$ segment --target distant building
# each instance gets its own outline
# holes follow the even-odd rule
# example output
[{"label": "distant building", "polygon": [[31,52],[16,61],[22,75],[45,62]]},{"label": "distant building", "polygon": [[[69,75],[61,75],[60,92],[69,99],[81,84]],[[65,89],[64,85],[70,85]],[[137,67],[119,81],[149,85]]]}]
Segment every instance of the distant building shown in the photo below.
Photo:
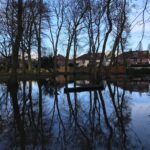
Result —
[{"label": "distant building", "polygon": [[[87,67],[89,64],[91,60],[91,62],[94,61],[96,62],[96,66],[98,66],[100,62],[101,57],[101,53],[96,53],[95,55],[91,54],[90,56],[90,53],[86,53],[88,54],[84,54],[80,56],[76,59],[76,64],[77,62],[78,67]],[[106,57],[104,54],[104,58],[103,65],[107,64],[106,63]]]},{"label": "distant building", "polygon": [[150,55],[149,51],[127,51],[129,52],[125,52],[116,57],[116,63],[120,65],[124,65],[125,64],[131,66],[129,65],[133,65],[140,64],[138,65],[150,64]]},{"label": "distant building", "polygon": [[58,67],[66,66],[65,65],[65,57],[62,55],[58,54],[56,57],[56,62]]},{"label": "distant building", "polygon": [[[112,51],[107,51],[105,52],[106,58],[106,66],[109,66],[111,62],[113,53]],[[121,50],[117,51],[116,51],[114,55],[116,57],[121,54]]]}]

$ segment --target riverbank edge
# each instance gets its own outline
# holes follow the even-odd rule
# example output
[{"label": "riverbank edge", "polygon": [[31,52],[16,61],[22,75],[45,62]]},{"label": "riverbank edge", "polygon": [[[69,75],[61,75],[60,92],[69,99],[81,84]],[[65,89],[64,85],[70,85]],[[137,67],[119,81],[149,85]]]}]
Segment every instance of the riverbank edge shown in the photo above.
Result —
[{"label": "riverbank edge", "polygon": [[[52,80],[56,78],[54,77],[61,76],[67,76],[71,75],[76,76],[88,75],[90,74],[83,72],[85,73],[81,72],[70,73],[58,72],[55,73],[51,72],[52,73],[48,72],[41,72],[40,74],[38,73],[19,73],[17,74],[18,78],[18,80],[37,80],[48,79],[52,79]],[[136,76],[133,72],[133,74],[123,73],[111,73],[113,74],[108,74],[102,75],[104,76],[100,78],[104,80],[107,79],[105,80],[112,78],[124,77],[129,78],[140,77],[144,77],[149,76],[150,78],[150,74],[136,74]],[[0,73],[0,82],[4,82],[8,81],[11,77],[11,73]]]}]

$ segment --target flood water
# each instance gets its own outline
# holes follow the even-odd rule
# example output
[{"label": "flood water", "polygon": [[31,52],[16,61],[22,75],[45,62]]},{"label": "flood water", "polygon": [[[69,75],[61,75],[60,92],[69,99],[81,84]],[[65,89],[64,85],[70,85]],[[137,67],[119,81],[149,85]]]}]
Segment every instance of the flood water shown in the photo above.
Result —
[{"label": "flood water", "polygon": [[134,79],[130,79],[120,78],[120,79],[100,81],[101,86],[98,88],[82,90],[68,91],[64,93],[64,88],[70,89],[76,87],[88,87],[91,85],[88,80],[78,80],[75,82],[71,82],[65,85],[63,82],[54,83],[50,80],[26,81],[22,81],[18,82],[18,85],[11,86],[7,83],[0,83],[0,150],[29,150],[83,150],[150,150],[150,144],[150,84],[149,80],[142,80],[138,78]]}]

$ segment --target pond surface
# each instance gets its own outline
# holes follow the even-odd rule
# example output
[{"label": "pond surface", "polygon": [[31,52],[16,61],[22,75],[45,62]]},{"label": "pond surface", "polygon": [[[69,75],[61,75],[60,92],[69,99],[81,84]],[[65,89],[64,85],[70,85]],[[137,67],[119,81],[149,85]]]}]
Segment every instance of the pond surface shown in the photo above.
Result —
[{"label": "pond surface", "polygon": [[79,93],[78,90],[64,93],[64,88],[70,89],[76,87],[78,88],[91,86],[88,80],[77,81],[65,85],[62,81],[56,84],[49,80],[29,81],[20,81],[17,85],[11,86],[7,83],[0,83],[0,150],[14,150],[18,149],[25,150],[69,150],[126,150],[149,150],[150,148],[150,85],[149,80],[132,79],[132,80],[123,78],[118,80],[101,81],[101,86],[93,89],[90,88],[82,89]]}]

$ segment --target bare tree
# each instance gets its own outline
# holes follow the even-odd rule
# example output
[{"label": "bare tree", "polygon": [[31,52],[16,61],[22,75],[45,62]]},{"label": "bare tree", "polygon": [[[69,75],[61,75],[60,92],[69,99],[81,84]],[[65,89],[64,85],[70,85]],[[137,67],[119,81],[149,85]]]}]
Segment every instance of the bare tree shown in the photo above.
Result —
[{"label": "bare tree", "polygon": [[35,13],[33,13],[35,9],[35,5],[33,4],[36,2],[30,1],[26,1],[24,8],[23,26],[24,30],[23,37],[24,44],[23,44],[25,51],[23,49],[21,50],[25,52],[23,52],[21,53],[27,52],[28,58],[28,71],[31,72],[32,72],[32,65],[31,52],[33,45],[33,44],[35,40],[35,36],[34,33],[35,35],[34,26],[34,22],[36,18],[37,14]]},{"label": "bare tree", "polygon": [[23,30],[22,25],[23,8],[23,2],[22,0],[18,0],[16,5],[17,9],[17,15],[16,13],[17,17],[16,15],[17,23],[16,21],[17,25],[17,28],[16,33],[15,40],[12,46],[12,68],[11,79],[15,81],[17,76],[17,72],[18,60],[18,54],[20,46],[20,43],[22,39]]},{"label": "bare tree", "polygon": [[89,9],[86,14],[85,21],[85,26],[87,29],[88,38],[89,48],[89,72],[97,72],[95,71],[96,67],[96,61],[100,48],[101,42],[102,44],[103,34],[101,33],[105,32],[103,30],[103,24],[105,17],[106,5],[104,1],[102,0],[98,1],[92,0],[90,0],[88,1]]},{"label": "bare tree", "polygon": [[60,41],[61,31],[63,27],[64,19],[65,4],[64,0],[56,0],[48,2],[50,3],[50,11],[49,15],[47,19],[49,31],[48,37],[49,37],[52,47],[54,55],[54,71],[56,71],[56,67],[57,63],[56,58],[58,51],[58,47],[60,43]]},{"label": "bare tree", "polygon": [[86,5],[86,1],[82,0],[84,1],[72,0],[71,3],[68,3],[67,1],[67,8],[65,14],[65,22],[67,35],[67,39],[65,45],[66,43],[66,53],[65,66],[65,70],[66,74],[68,70],[68,65],[70,53],[72,46],[75,35],[77,35],[77,32],[82,29],[81,23],[82,25],[84,16],[85,15],[87,10],[88,10],[88,5]]},{"label": "bare tree", "polygon": [[[116,26],[117,30],[116,31],[115,39],[113,45],[112,52],[112,56],[110,65],[110,67],[115,59],[115,52],[117,51],[117,47],[118,47],[120,42],[123,35],[123,33],[125,30],[128,24],[127,23],[127,10],[126,12],[127,8],[127,4],[126,0],[122,1],[119,1],[121,2],[117,5],[121,7],[120,8],[119,7],[117,13],[118,17],[114,18],[114,22]],[[116,21],[117,19],[117,23]]]}]

